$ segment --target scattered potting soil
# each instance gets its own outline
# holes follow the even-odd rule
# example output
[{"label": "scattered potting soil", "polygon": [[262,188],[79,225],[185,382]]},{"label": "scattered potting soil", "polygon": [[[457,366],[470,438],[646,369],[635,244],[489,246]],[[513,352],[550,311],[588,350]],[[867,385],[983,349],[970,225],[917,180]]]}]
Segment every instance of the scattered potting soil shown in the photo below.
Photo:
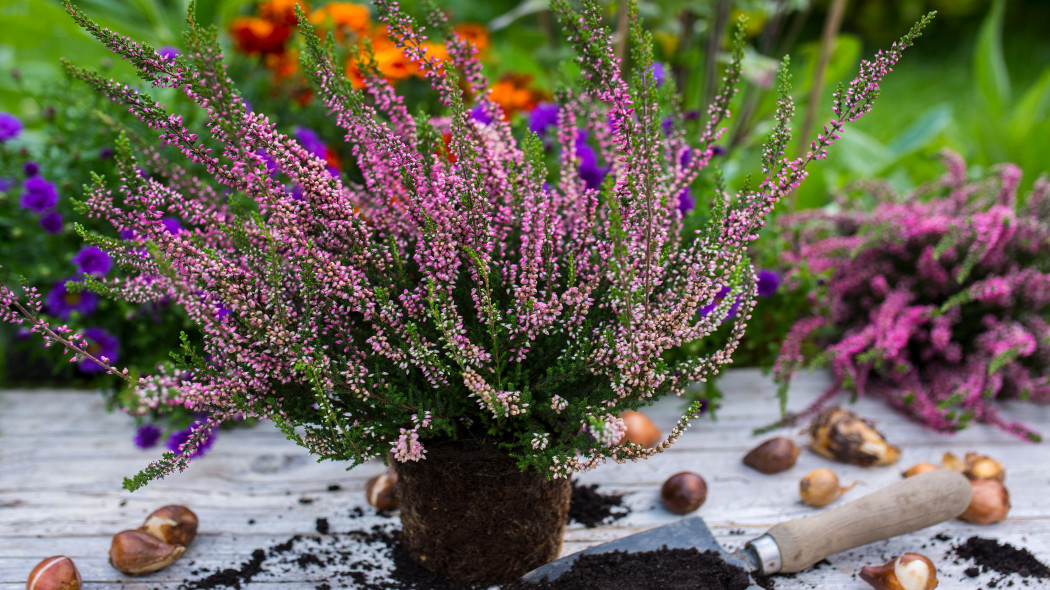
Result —
[{"label": "scattered potting soil", "polygon": [[[971,578],[975,578],[982,574],[993,571],[1005,577],[1015,573],[1023,578],[1033,578],[1041,580],[1050,580],[1050,567],[1038,561],[1034,555],[1026,549],[1020,549],[993,539],[988,539],[975,536],[954,547],[951,551],[960,558],[972,561],[976,564],[963,571],[965,575]],[[1002,578],[989,583],[987,587],[997,587]]]},{"label": "scattered potting soil", "polygon": [[665,547],[658,550],[642,552],[616,552],[582,555],[577,559],[572,568],[553,581],[534,583],[518,582],[505,586],[505,590],[693,590],[746,590],[749,585],[749,576],[745,570],[725,562],[717,552],[694,549],[669,549]]},{"label": "scattered potting soil", "polygon": [[597,485],[593,484],[585,486],[573,481],[569,515],[570,519],[579,523],[588,528],[593,528],[602,524],[606,524],[624,517],[630,513],[630,509],[623,504],[623,494],[603,494],[597,491]]},{"label": "scattered potting soil", "polygon": [[315,525],[320,535],[296,535],[274,544],[252,550],[250,559],[238,565],[215,571],[199,568],[190,573],[196,577],[181,584],[180,590],[240,589],[250,582],[286,580],[290,577],[313,581],[317,590],[347,587],[363,590],[482,590],[482,588],[451,582],[415,563],[400,545],[396,520],[356,508],[348,513],[350,518],[360,529],[332,533],[328,518],[317,518]]}]

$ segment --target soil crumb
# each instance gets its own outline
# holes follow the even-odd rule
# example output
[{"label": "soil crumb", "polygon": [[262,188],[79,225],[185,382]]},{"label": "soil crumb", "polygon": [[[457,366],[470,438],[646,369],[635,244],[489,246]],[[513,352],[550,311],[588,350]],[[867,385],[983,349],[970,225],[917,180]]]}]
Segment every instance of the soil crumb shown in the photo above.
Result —
[{"label": "soil crumb", "polygon": [[623,494],[603,494],[597,491],[597,484],[583,486],[573,480],[569,514],[570,519],[589,528],[593,528],[602,524],[607,524],[624,517],[630,513],[630,509],[623,505]]},{"label": "soil crumb", "polygon": [[973,561],[976,565],[964,571],[965,575],[971,578],[990,571],[1005,575],[1016,574],[1024,578],[1050,579],[1050,567],[1037,560],[1035,556],[1026,549],[1020,549],[993,539],[988,539],[975,536],[952,548],[952,552],[960,558]]},{"label": "soil crumb", "polygon": [[701,552],[696,549],[669,549],[665,547],[658,550],[643,552],[616,552],[583,555],[578,558],[571,569],[554,581],[543,581],[536,583],[517,582],[503,587],[506,590],[730,590],[746,590],[749,586],[749,577],[745,570],[727,563],[714,551]]}]

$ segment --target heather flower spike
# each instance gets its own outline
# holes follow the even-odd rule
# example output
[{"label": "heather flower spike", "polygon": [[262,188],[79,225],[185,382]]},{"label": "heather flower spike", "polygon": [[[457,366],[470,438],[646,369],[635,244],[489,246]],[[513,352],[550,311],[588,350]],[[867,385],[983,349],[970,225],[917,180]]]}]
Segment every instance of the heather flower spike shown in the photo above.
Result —
[{"label": "heather flower spike", "polygon": [[815,412],[841,392],[877,397],[936,431],[958,431],[974,421],[992,424],[1022,439],[1039,440],[1040,436],[1022,424],[1007,422],[991,403],[996,399],[1017,399],[1050,404],[1050,382],[1046,367],[1050,354],[1050,227],[1047,222],[1050,179],[1040,177],[1026,200],[1017,199],[1021,171],[1014,165],[1001,165],[990,178],[970,181],[963,160],[953,153],[944,154],[948,171],[941,180],[898,199],[886,184],[862,183],[860,190],[884,197],[872,211],[857,210],[844,201],[841,212],[804,212],[782,220],[799,237],[794,249],[784,255],[790,264],[805,261],[812,272],[828,274],[826,285],[816,295],[816,313],[798,320],[784,342],[773,373],[785,390],[795,370],[807,362],[802,353],[803,342],[815,341],[824,352],[807,364],[829,367],[833,381],[826,391],[806,411],[786,416],[783,424]]},{"label": "heather flower spike", "polygon": [[[367,43],[355,57],[361,83],[351,83],[329,48],[308,32],[302,63],[354,158],[359,176],[331,175],[324,161],[260,113],[248,110],[228,77],[214,36],[194,24],[192,4],[182,55],[170,56],[102,28],[67,3],[71,16],[109,49],[135,66],[150,88],[171,88],[197,102],[203,123],[192,127],[144,91],[70,66],[71,72],[157,130],[156,142],[127,136],[115,146],[120,188],[111,192],[101,180],[87,190],[83,207],[129,240],[87,235],[123,272],[83,277],[84,288],[138,303],[167,299],[181,306],[202,330],[203,346],[184,341],[177,370],[164,369],[135,381],[144,406],[176,402],[206,416],[178,447],[125,484],[131,489],[185,467],[219,423],[241,416],[270,418],[292,439],[320,457],[358,463],[393,452],[399,461],[426,460],[428,442],[443,437],[489,437],[525,467],[563,477],[605,461],[642,459],[667,448],[706,406],[699,400],[655,449],[617,443],[623,426],[617,415],[711,377],[730,360],[753,308],[757,280],[745,253],[775,203],[802,181],[806,163],[821,156],[847,122],[865,113],[880,80],[930,17],[862,70],[862,77],[838,101],[839,114],[805,160],[784,160],[785,126],[770,141],[765,180],[734,197],[718,194],[705,231],[683,237],[680,197],[712,158],[740,73],[742,35],[701,134],[690,144],[681,128],[663,131],[663,119],[683,120],[660,102],[649,39],[631,5],[634,77],[623,74],[596,2],[573,10],[562,0],[552,2],[577,53],[584,84],[560,90],[553,133],[559,163],[547,170],[543,142],[532,133],[518,140],[489,92],[474,46],[432,8],[424,24],[409,18],[395,1],[376,0],[376,13],[401,51],[436,93],[442,111],[413,117],[379,69]],[[710,356],[669,364],[662,353],[710,334],[735,313],[727,345]],[[47,325],[29,306],[0,318],[45,330]],[[447,56],[434,54],[429,34],[444,39]],[[792,106],[785,94],[778,115],[786,120]],[[0,311],[16,297],[0,289]],[[164,218],[179,220],[180,232],[169,232]],[[198,176],[172,158],[191,161]],[[312,31],[300,10],[300,31]]]}]

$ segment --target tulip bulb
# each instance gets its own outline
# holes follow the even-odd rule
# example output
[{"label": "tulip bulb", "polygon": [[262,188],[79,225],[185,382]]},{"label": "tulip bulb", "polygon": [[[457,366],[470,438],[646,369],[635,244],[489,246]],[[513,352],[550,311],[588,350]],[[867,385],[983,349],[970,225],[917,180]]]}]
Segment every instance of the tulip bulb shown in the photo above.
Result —
[{"label": "tulip bulb", "polygon": [[626,429],[618,444],[622,444],[626,442],[634,443],[646,448],[651,448],[657,445],[663,438],[662,432],[652,421],[649,417],[640,412],[629,410],[622,413],[621,417],[624,421]]},{"label": "tulip bulb", "polygon": [[907,553],[880,566],[865,566],[860,573],[860,577],[877,590],[932,590],[938,586],[938,581],[934,565],[930,559],[923,555],[915,553]]},{"label": "tulip bulb", "polygon": [[744,464],[762,473],[769,474],[776,474],[791,468],[795,463],[800,453],[798,446],[790,439],[783,437],[776,437],[766,441],[749,452],[743,459]]},{"label": "tulip bulb", "polygon": [[1002,483],[994,479],[979,479],[970,481],[973,491],[971,502],[960,518],[969,522],[980,524],[990,524],[999,522],[1005,519],[1010,509],[1010,501],[1009,492]]},{"label": "tulip bulb", "polygon": [[993,479],[1001,482],[1005,482],[1005,469],[998,461],[990,457],[970,452],[966,454],[965,462],[966,466],[964,473],[968,477],[973,480],[984,479]]},{"label": "tulip bulb", "polygon": [[806,475],[800,482],[799,488],[802,501],[810,506],[821,507],[829,504],[856,485],[856,482],[845,487],[840,487],[839,479],[833,470],[822,468],[813,471]]},{"label": "tulip bulb", "polygon": [[942,455],[942,467],[961,472],[965,472],[966,466],[964,462],[952,453],[947,452]]},{"label": "tulip bulb", "polygon": [[903,473],[904,478],[910,477],[938,469],[940,467],[927,462],[921,462],[914,465]]},{"label": "tulip bulb", "polygon": [[896,462],[900,456],[900,449],[887,443],[882,434],[875,429],[871,423],[851,411],[838,407],[823,410],[814,420],[809,428],[811,448],[819,454],[835,461],[863,466],[880,465],[888,465]]}]

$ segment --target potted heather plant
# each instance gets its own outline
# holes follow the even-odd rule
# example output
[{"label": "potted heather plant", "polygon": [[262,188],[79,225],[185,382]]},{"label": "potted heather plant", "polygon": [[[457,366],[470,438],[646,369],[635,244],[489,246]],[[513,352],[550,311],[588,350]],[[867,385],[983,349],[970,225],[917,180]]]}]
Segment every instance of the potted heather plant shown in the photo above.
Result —
[{"label": "potted heather plant", "polygon": [[974,421],[992,424],[1023,439],[1038,441],[1040,436],[1022,424],[1005,421],[992,403],[996,398],[1050,403],[1050,381],[1047,376],[1050,341],[1050,183],[1044,174],[1024,200],[1018,197],[1021,169],[1009,163],[982,178],[970,179],[965,163],[957,154],[945,152],[947,171],[940,181],[924,185],[902,198],[886,182],[859,183],[851,199],[841,199],[839,212],[811,211],[784,217],[784,227],[794,238],[794,247],[785,252],[786,261],[827,277],[822,288],[813,293],[814,312],[795,323],[785,340],[773,373],[785,390],[792,374],[801,365],[829,367],[833,383],[806,410],[785,417],[785,423],[815,412],[842,392],[878,397],[920,423],[940,432],[956,432]]},{"label": "potted heather plant", "polygon": [[[332,174],[321,160],[244,103],[228,78],[213,34],[191,23],[182,55],[171,57],[100,27],[67,3],[73,18],[119,56],[131,62],[152,88],[173,89],[199,103],[206,123],[193,130],[145,91],[69,66],[73,73],[159,131],[155,142],[118,142],[119,189],[111,190],[100,179],[86,189],[83,211],[135,236],[128,241],[82,232],[88,242],[106,251],[124,272],[68,285],[137,302],[166,298],[183,307],[204,335],[202,347],[185,338],[176,369],[128,378],[148,404],[177,402],[207,415],[182,446],[124,483],[130,490],[183,468],[219,423],[241,416],[267,418],[317,457],[357,464],[388,455],[399,473],[404,545],[419,562],[458,581],[494,583],[512,579],[559,554],[569,500],[569,475],[604,462],[644,459],[672,445],[703,405],[694,402],[664,440],[651,450],[620,441],[624,428],[619,412],[643,406],[714,374],[729,361],[752,309],[757,284],[745,250],[778,200],[801,183],[808,163],[823,158],[845,124],[869,111],[883,77],[931,18],[924,18],[894,47],[863,66],[859,77],[836,95],[835,116],[802,159],[784,158],[792,106],[783,73],[780,106],[764,158],[763,179],[734,197],[718,194],[704,230],[683,239],[679,196],[709,161],[740,72],[740,45],[702,133],[687,143],[684,131],[662,132],[662,118],[674,113],[656,91],[649,40],[632,9],[633,77],[623,75],[596,3],[574,12],[562,0],[553,3],[576,50],[579,85],[559,92],[556,120],[557,165],[548,170],[543,142],[531,134],[519,140],[489,95],[471,44],[451,30],[437,10],[427,15],[427,29],[448,39],[440,52],[394,1],[377,0],[374,6],[396,43],[434,89],[445,112],[413,116],[379,71],[367,46],[353,58],[364,88],[349,83],[338,47],[307,34],[303,66],[357,159],[344,175]],[[19,298],[7,287],[0,289],[0,319],[19,323],[117,375],[125,374],[64,326],[49,325],[39,314],[40,296],[30,288]],[[708,355],[669,363],[662,354],[708,335],[726,320],[732,307],[736,313],[726,345]],[[585,151],[602,179],[591,187],[580,172]],[[150,177],[136,172],[140,160],[149,162]],[[178,232],[165,227],[166,217],[179,220]]]}]

